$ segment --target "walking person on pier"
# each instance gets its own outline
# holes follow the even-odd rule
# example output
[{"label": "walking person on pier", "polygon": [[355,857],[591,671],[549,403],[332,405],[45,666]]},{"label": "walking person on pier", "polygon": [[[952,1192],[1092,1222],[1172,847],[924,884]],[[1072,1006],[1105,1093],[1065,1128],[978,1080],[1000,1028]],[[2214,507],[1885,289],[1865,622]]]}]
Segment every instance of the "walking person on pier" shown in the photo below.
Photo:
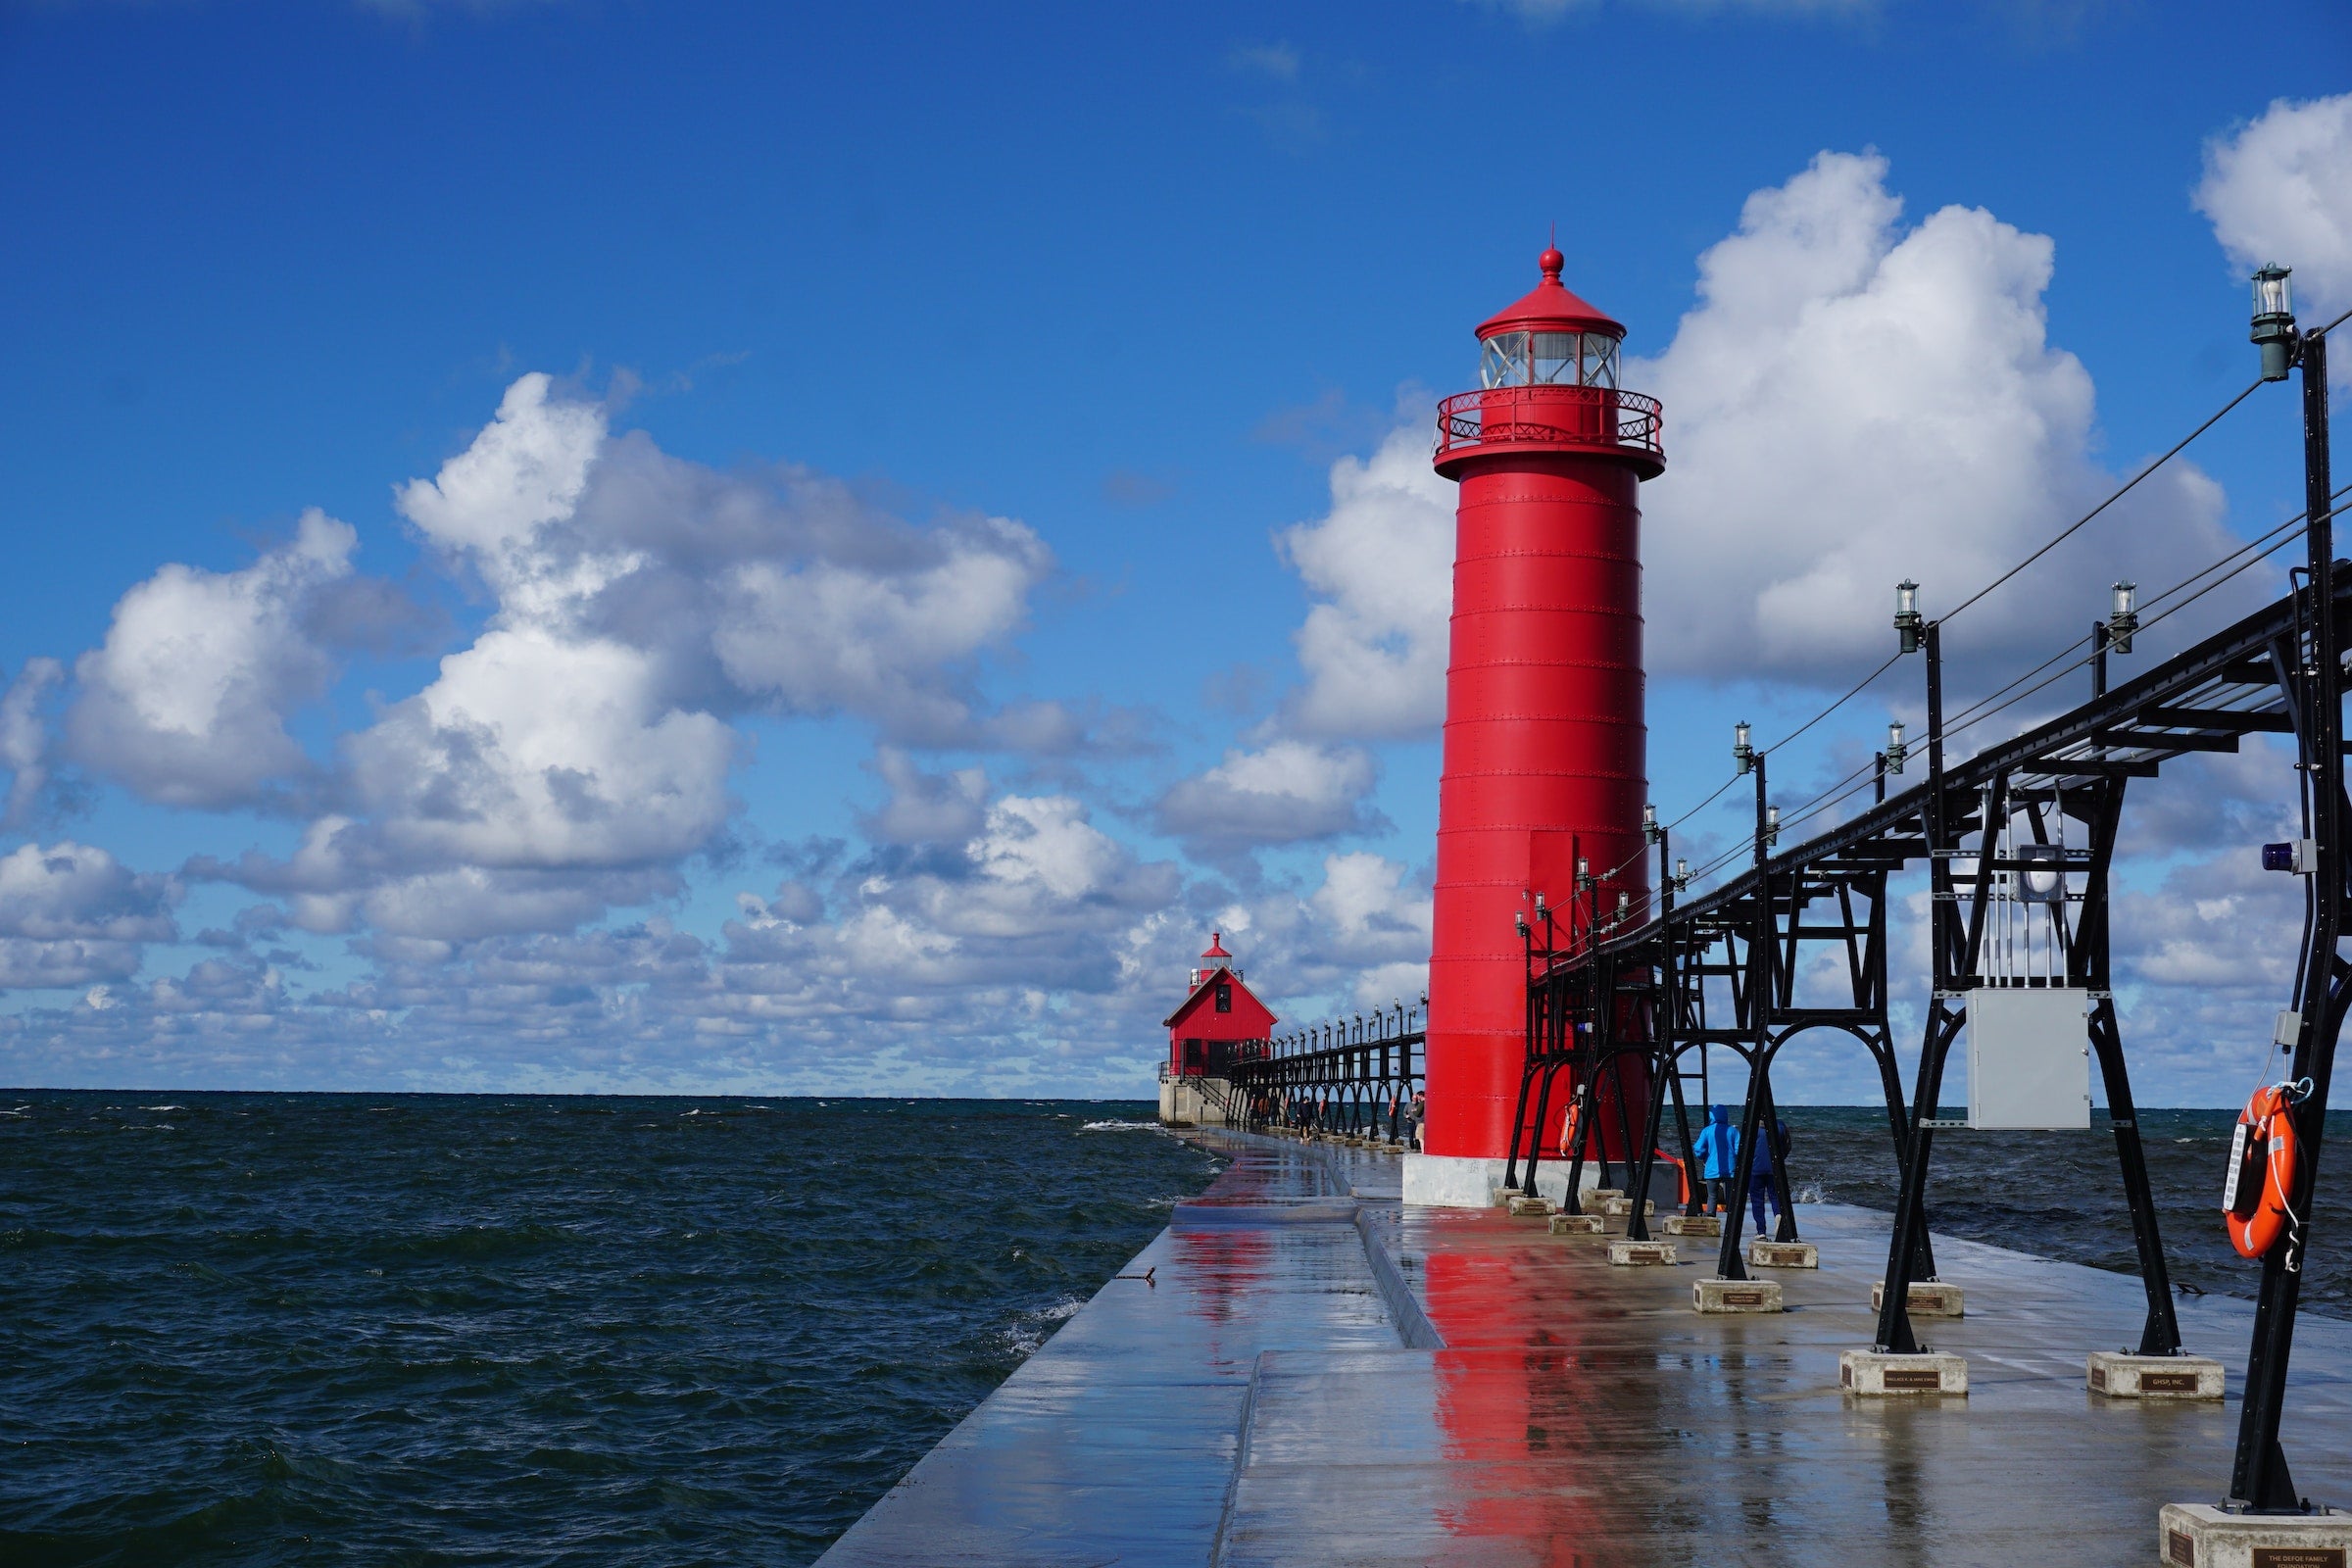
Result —
[{"label": "walking person on pier", "polygon": [[1710,1106],[1708,1123],[1695,1141],[1694,1150],[1700,1163],[1700,1174],[1706,1185],[1706,1212],[1719,1214],[1727,1211],[1727,1205],[1734,1200],[1733,1184],[1739,1132],[1732,1123],[1729,1107],[1721,1103]]},{"label": "walking person on pier", "polygon": [[1781,1213],[1781,1200],[1774,1179],[1777,1165],[1784,1159],[1789,1145],[1789,1137],[1786,1124],[1776,1117],[1770,1126],[1759,1126],[1756,1146],[1747,1162],[1746,1194],[1757,1235],[1767,1236],[1766,1204],[1769,1200],[1776,1221]]}]

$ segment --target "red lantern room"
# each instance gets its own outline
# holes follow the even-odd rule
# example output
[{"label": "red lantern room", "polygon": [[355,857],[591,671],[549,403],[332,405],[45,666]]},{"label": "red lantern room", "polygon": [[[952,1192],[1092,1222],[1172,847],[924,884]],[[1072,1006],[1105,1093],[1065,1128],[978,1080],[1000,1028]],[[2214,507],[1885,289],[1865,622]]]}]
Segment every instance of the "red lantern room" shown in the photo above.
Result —
[{"label": "red lantern room", "polygon": [[[1524,953],[1517,920],[1536,922],[1536,895],[1561,916],[1626,893],[1639,909],[1649,888],[1641,820],[1646,788],[1638,484],[1663,471],[1659,404],[1618,386],[1624,327],[1561,284],[1562,254],[1544,250],[1537,288],[1479,326],[1481,386],[1440,404],[1434,463],[1460,486],[1441,787],[1427,1054],[1426,1155],[1406,1174],[1408,1200],[1486,1202],[1488,1162],[1497,1171],[1508,1148],[1524,1054]],[[1616,1143],[1614,1109],[1600,1123]],[[1580,862],[1600,881],[1580,884]]]},{"label": "red lantern room", "polygon": [[1164,1021],[1170,1032],[1169,1071],[1176,1075],[1224,1075],[1232,1059],[1235,1043],[1268,1041],[1277,1018],[1246,986],[1242,971],[1234,966],[1234,956],[1221,946],[1221,933],[1212,932],[1212,941],[1190,977],[1191,990],[1184,1003]]}]

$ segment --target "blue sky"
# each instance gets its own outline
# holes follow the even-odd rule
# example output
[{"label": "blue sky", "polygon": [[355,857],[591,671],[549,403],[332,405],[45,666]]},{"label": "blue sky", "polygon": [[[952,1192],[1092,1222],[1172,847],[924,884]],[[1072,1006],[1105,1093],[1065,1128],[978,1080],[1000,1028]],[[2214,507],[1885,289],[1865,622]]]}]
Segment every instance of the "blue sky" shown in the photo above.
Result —
[{"label": "blue sky", "polygon": [[[9,529],[20,584],[0,635],[0,760],[14,771],[0,875],[0,1077],[25,1084],[1139,1093],[1187,959],[1218,923],[1289,1017],[1411,994],[1425,950],[1446,512],[1421,440],[1431,399],[1470,383],[1472,324],[1524,290],[1554,223],[1575,287],[1628,322],[1635,384],[1666,397],[1669,473],[1647,489],[1653,779],[1669,815],[1714,787],[1734,717],[1772,738],[1883,656],[1885,584],[1908,570],[1947,606],[2244,384],[2244,255],[2279,249],[2314,305],[2352,306],[2352,23],[2328,4],[2268,8],[2269,50],[2215,7],[1846,4],[905,9],[318,2],[30,5],[0,8],[0,212]],[[2275,818],[2281,766],[2263,753],[2161,786],[2136,848],[2128,1018],[2157,1102],[2231,1101],[2278,996],[2278,891],[2238,869]],[[2169,581],[2300,505],[2292,409],[2281,391],[2254,400],[2138,502],[1976,618],[1960,664],[1986,679],[2071,638],[2115,574]],[[1800,802],[1913,700],[1892,686],[1775,764]],[[1852,1099],[1870,1080],[1832,1058],[1792,1073],[1806,1098]],[[2242,611],[2277,586],[2248,576],[2204,609]]]}]

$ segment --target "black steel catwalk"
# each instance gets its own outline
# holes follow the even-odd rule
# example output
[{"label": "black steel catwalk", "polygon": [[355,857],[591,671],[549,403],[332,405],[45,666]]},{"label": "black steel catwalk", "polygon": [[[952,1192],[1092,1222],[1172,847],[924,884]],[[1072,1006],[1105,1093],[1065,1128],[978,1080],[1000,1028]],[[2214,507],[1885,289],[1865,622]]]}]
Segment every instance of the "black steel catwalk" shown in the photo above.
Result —
[{"label": "black steel catwalk", "polygon": [[[1573,1208],[1605,1080],[1649,1082],[1645,1129],[1618,1128],[1631,1154],[1629,1235],[1640,1239],[1669,1107],[1684,1172],[1696,1177],[1685,1090],[1709,1048],[1732,1051],[1750,1068],[1740,1149],[1775,1125],[1770,1075],[1778,1054],[1794,1036],[1825,1028],[1853,1038],[1877,1064],[1902,1182],[1884,1280],[1878,1347],[1897,1353],[1922,1349],[1907,1310],[1911,1283],[1936,1277],[1925,1210],[1944,1067],[1975,996],[1988,986],[2065,986],[2087,994],[2086,1046],[2102,1077],[2146,1298],[2138,1351],[2173,1354],[2181,1347],[2111,988],[2109,869],[2130,783],[2185,755],[2233,752],[2251,732],[2294,735],[2309,854],[2306,923],[2294,998],[2289,1080],[2302,1095],[2290,1111],[2302,1150],[2290,1208],[2308,1220],[2334,1049],[2352,994],[2352,966],[2337,952],[2348,891],[2343,834],[2352,815],[2341,776],[2343,644],[2336,617],[2352,598],[2352,563],[2332,561],[2324,337],[2301,342],[2307,444],[2308,560],[2286,597],[2110,691],[2100,656],[2092,700],[2028,733],[1958,761],[1944,756],[1938,625],[1920,626],[1930,675],[1926,779],[1881,800],[1842,824],[1783,851],[1765,807],[1759,752],[1754,866],[1702,896],[1678,904],[1664,829],[1654,829],[1660,895],[1641,924],[1604,913],[1599,877],[1580,881],[1563,950],[1549,910],[1531,935],[1526,1054],[1519,1122],[1505,1180],[1532,1195],[1559,1073],[1568,1069],[1579,1108],[1566,1201]],[[2265,1258],[2230,1506],[2260,1512],[2302,1511],[2278,1439],[2308,1223],[2295,1223]],[[1907,1109],[1888,1018],[1887,876],[1922,858],[1930,871],[1933,987]],[[2034,976],[1990,973],[1987,943],[1999,883],[2014,888],[2033,875],[2081,890],[2005,915],[2027,920],[2047,967]],[[1740,1238],[1745,1180],[1738,1180],[1724,1218],[1718,1273],[1744,1278]],[[1784,1240],[1794,1239],[1784,1161],[1775,1160]],[[1697,1211],[1700,1183],[1691,1179],[1686,1210]]]}]

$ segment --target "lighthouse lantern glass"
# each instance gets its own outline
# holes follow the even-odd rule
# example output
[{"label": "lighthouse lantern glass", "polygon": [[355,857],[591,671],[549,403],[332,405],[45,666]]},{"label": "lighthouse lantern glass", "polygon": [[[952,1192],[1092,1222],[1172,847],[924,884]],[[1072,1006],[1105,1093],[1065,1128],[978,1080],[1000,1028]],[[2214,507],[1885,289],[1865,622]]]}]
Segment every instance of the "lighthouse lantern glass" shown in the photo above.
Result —
[{"label": "lighthouse lantern glass", "polygon": [[1486,388],[1522,384],[1526,381],[1527,332],[1507,332],[1497,334],[1485,340],[1482,347],[1481,380]]},{"label": "lighthouse lantern glass", "polygon": [[1514,331],[1497,333],[1482,341],[1481,383],[1486,389],[1525,385],[1589,385],[1617,387],[1619,340],[1607,334],[1548,331]]},{"label": "lighthouse lantern glass", "polygon": [[1583,384],[1616,388],[1618,384],[1618,340],[1605,334],[1588,333],[1583,335],[1584,359],[1582,377]]}]

